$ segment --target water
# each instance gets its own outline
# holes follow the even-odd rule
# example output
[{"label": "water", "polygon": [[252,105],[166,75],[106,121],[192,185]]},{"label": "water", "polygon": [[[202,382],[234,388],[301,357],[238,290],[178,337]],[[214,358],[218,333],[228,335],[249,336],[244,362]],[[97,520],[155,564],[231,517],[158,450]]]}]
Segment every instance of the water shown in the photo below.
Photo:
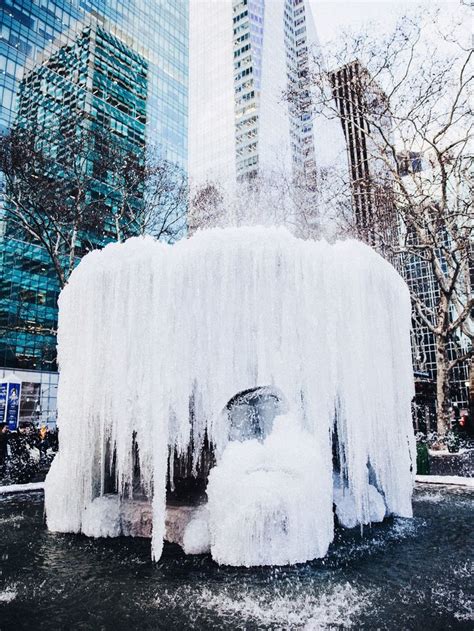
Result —
[{"label": "water", "polygon": [[472,589],[473,556],[474,491],[466,489],[417,485],[414,501],[414,520],[396,518],[366,529],[362,538],[358,529],[338,533],[326,559],[284,569],[243,569],[219,567],[207,556],[184,556],[176,546],[166,545],[160,562],[155,565],[150,560],[150,541],[137,539],[91,540],[83,536],[52,534],[45,529],[42,493],[0,497],[0,630],[13,629],[177,629],[394,629],[441,630],[474,628],[474,595]]}]

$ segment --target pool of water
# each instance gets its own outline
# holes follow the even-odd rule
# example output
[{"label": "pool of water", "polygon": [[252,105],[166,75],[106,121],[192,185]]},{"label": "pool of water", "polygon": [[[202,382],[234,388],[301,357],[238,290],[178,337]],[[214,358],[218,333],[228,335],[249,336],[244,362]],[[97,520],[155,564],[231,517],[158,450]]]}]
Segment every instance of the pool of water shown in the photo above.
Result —
[{"label": "pool of water", "polygon": [[339,532],[325,559],[287,568],[239,569],[217,566],[208,555],[185,557],[176,546],[166,544],[162,560],[154,565],[150,560],[150,541],[130,538],[92,540],[82,536],[49,533],[45,528],[42,493],[0,496],[0,629],[111,629],[115,631],[135,629],[173,630],[190,629],[413,629],[424,630],[474,629],[473,560],[474,490],[418,484],[414,499],[414,519],[393,519],[364,530]]}]

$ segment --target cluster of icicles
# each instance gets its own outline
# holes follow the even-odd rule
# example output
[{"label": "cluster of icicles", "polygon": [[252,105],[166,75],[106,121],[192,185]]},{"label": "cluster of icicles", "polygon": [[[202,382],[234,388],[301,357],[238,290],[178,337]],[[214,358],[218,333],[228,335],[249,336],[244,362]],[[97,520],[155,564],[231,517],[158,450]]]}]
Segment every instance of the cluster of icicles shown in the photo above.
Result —
[{"label": "cluster of icicles", "polygon": [[[207,517],[210,551],[217,562],[238,565],[290,564],[324,556],[334,535],[334,504],[342,525],[366,524],[390,514],[411,516],[414,444],[410,408],[413,390],[410,344],[410,305],[407,287],[393,268],[367,246],[354,241],[329,243],[298,240],[282,228],[209,229],[169,247],[150,238],[134,238],[85,256],[60,296],[58,347],[60,371],[58,406],[60,449],[46,481],[46,510],[48,527],[53,531],[82,532],[94,513],[91,507],[107,492],[105,480],[112,461],[118,501],[133,494],[134,453],[138,452],[141,490],[152,501],[152,558],[160,559],[165,531],[166,493],[170,454],[185,454],[191,446],[196,468],[205,441],[213,446],[217,464],[209,474]],[[275,387],[285,397],[286,413],[275,419],[274,428],[264,439],[230,440],[229,416],[225,406],[234,395],[259,386]],[[96,510],[96,534],[102,534],[100,521],[107,516]]]}]

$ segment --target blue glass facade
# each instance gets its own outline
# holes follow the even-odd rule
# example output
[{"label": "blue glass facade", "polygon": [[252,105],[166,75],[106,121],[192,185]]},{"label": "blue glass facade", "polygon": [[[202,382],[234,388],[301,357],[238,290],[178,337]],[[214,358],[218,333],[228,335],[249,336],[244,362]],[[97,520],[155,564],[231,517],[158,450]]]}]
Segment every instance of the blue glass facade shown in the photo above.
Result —
[{"label": "blue glass facade", "polygon": [[15,116],[19,83],[26,71],[41,60],[44,54],[53,49],[55,40],[60,36],[73,41],[81,29],[92,18],[98,20],[110,34],[115,32],[126,39],[125,43],[145,58],[149,65],[149,90],[147,106],[148,140],[161,146],[167,159],[185,166],[187,158],[188,0],[89,0],[0,0],[0,130],[9,128]]},{"label": "blue glass facade", "polygon": [[[186,169],[187,163],[188,37],[188,0],[89,0],[0,0],[0,133],[4,133],[14,123],[34,125],[53,114],[54,100],[74,73],[72,66],[68,77],[68,50],[85,45],[91,23],[94,27],[102,52],[84,57],[84,69],[94,67],[95,73],[83,72],[84,88],[94,95],[88,100],[88,113],[99,126],[125,136],[140,151],[147,144],[158,148],[163,157]],[[7,222],[0,221],[0,367],[29,371],[55,371],[55,338],[57,315],[56,302],[59,289],[46,254],[40,246],[12,237]],[[63,65],[63,78],[58,80],[57,64]],[[144,81],[142,88],[131,85],[130,76],[136,82]],[[48,372],[48,387],[51,392],[51,373]],[[119,46],[123,47],[124,59],[120,59]],[[76,101],[81,98],[78,88],[75,93]]]}]

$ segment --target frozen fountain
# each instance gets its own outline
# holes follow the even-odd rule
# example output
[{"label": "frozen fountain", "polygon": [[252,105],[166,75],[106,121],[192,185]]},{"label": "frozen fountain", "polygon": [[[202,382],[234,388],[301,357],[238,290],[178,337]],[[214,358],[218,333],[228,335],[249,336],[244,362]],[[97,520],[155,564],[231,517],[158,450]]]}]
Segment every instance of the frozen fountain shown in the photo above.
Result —
[{"label": "frozen fountain", "polygon": [[334,521],[348,528],[383,520],[388,515],[411,516],[414,446],[410,407],[413,391],[410,345],[410,302],[407,287],[393,268],[370,248],[355,241],[329,243],[299,240],[282,228],[251,228],[210,229],[171,246],[138,237],[85,256],[60,296],[58,347],[60,375],[58,398],[60,449],[46,480],[46,514],[50,531],[84,533],[91,536],[152,535],[152,558],[160,559],[164,539],[178,541],[187,553],[209,552],[219,564],[254,566],[291,564],[325,556],[334,535]]}]

